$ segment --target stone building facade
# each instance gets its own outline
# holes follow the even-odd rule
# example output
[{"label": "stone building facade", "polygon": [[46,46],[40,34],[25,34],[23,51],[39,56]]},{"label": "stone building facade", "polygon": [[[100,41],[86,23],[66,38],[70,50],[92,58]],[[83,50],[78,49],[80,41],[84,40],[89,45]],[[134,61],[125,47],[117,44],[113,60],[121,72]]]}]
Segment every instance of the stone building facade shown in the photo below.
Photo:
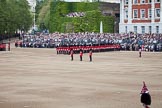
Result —
[{"label": "stone building facade", "polygon": [[144,33],[162,33],[162,0],[120,0],[120,18],[119,29],[119,33],[127,33],[131,32],[143,34]]}]

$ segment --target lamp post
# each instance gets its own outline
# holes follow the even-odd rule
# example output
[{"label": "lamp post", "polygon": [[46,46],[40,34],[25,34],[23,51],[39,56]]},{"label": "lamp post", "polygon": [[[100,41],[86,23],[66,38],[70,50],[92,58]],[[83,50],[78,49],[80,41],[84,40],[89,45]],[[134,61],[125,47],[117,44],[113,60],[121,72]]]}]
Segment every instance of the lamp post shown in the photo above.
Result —
[{"label": "lamp post", "polygon": [[0,35],[2,36],[1,40],[2,38],[2,42],[3,44],[4,34]]},{"label": "lamp post", "polygon": [[8,34],[6,30],[5,29],[5,34],[8,35],[8,51],[10,51],[10,35],[8,31]]},{"label": "lamp post", "polygon": [[114,33],[116,33],[116,24],[117,22],[115,20],[114,25]]},{"label": "lamp post", "polygon": [[5,31],[5,36],[7,32],[5,29],[4,33]]},{"label": "lamp post", "polygon": [[8,51],[10,51],[10,40],[11,42],[10,36],[10,32],[8,32],[9,43],[8,44]]},{"label": "lamp post", "polygon": [[22,43],[24,43],[24,26],[23,26],[21,31],[22,39]]},{"label": "lamp post", "polygon": [[5,33],[8,39],[8,51],[10,51],[10,27],[8,23],[12,21],[9,20],[6,20],[6,25],[7,29],[6,27],[7,31],[5,29]]}]

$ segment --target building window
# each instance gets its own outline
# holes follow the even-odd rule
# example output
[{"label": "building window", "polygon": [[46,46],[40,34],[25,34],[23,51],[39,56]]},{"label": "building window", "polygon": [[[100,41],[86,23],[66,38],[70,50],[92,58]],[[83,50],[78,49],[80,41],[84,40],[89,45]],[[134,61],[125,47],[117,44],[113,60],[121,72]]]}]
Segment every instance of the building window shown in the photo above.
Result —
[{"label": "building window", "polygon": [[153,27],[149,26],[149,33],[152,33],[152,28]]},{"label": "building window", "polygon": [[156,33],[159,33],[159,26],[156,26]]},{"label": "building window", "polygon": [[141,0],[141,3],[145,3],[145,0]]},{"label": "building window", "polygon": [[134,0],[134,2],[132,3],[137,4],[138,2],[138,0]]},{"label": "building window", "polygon": [[146,33],[145,32],[145,26],[141,26],[142,34]]},{"label": "building window", "polygon": [[128,19],[128,9],[126,7],[125,12],[125,19]]},{"label": "building window", "polygon": [[134,32],[137,33],[137,26],[134,26]]},{"label": "building window", "polygon": [[138,10],[133,10],[133,18],[138,18]]},{"label": "building window", "polygon": [[150,20],[152,16],[152,12],[151,9],[148,9],[148,17]]},{"label": "building window", "polygon": [[152,3],[152,0],[148,0],[148,3]]},{"label": "building window", "polygon": [[155,9],[155,17],[160,17],[160,9]]},{"label": "building window", "polygon": [[160,2],[160,0],[155,0],[155,2]]},{"label": "building window", "polygon": [[145,10],[142,9],[141,12],[141,18],[144,19],[145,17]]},{"label": "building window", "polygon": [[127,33],[127,26],[125,26],[125,33]]},{"label": "building window", "polygon": [[125,4],[128,5],[128,0],[125,0]]}]

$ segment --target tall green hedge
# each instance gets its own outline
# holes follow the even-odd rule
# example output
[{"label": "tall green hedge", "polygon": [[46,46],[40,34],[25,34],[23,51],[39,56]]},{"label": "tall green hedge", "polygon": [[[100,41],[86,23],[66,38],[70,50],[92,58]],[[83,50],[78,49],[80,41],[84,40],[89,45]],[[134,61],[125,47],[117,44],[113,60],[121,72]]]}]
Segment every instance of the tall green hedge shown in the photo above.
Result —
[{"label": "tall green hedge", "polygon": [[[103,16],[100,11],[99,8],[99,3],[97,2],[90,3],[86,2],[62,2],[59,1],[55,2],[51,2],[50,9],[50,17],[49,28],[50,32],[83,32],[87,31],[92,32],[99,32],[100,28],[100,23],[102,20],[103,24],[103,32],[107,32],[112,33],[114,29],[113,30],[114,24],[114,18],[110,16]],[[67,14],[71,12],[84,12],[87,14],[83,17],[76,17],[70,18],[72,17],[66,17],[66,13]]]}]

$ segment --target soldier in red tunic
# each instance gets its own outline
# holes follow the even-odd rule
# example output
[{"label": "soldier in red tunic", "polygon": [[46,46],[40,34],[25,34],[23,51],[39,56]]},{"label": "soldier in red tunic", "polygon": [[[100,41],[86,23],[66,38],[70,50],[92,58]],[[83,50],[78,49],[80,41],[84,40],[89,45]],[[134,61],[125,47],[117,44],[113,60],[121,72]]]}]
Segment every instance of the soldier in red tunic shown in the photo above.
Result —
[{"label": "soldier in red tunic", "polygon": [[80,61],[82,61],[83,51],[84,50],[80,49]]},{"label": "soldier in red tunic", "polygon": [[144,108],[149,108],[149,105],[151,105],[151,97],[149,93],[149,91],[144,81],[143,83],[143,87],[140,94],[141,94],[141,103],[143,104]]},{"label": "soldier in red tunic", "polygon": [[92,60],[92,49],[90,49],[89,54],[90,63]]}]

